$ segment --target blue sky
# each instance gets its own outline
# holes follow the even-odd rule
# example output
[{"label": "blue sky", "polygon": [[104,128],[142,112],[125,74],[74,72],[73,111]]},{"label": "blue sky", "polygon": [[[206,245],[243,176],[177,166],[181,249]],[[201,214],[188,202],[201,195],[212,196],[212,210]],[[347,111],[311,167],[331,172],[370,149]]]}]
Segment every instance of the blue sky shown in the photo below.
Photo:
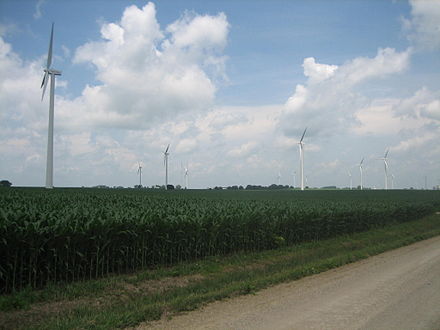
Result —
[{"label": "blue sky", "polygon": [[189,164],[190,186],[200,188],[217,185],[274,184],[280,171],[282,184],[299,182],[298,138],[305,127],[309,127],[305,150],[305,172],[309,186],[349,185],[348,171],[352,172],[353,186],[359,184],[358,162],[365,156],[365,180],[368,187],[384,188],[383,164],[377,160],[389,148],[390,175],[388,184],[398,187],[423,187],[425,175],[430,187],[439,183],[440,57],[440,1],[155,1],[15,1],[1,0],[0,5],[0,102],[1,108],[0,121],[0,176],[18,185],[44,185],[48,100],[41,102],[39,86],[48,45],[51,22],[55,22],[54,67],[64,72],[57,82],[55,114],[55,186],[84,186],[100,184],[131,186],[137,182],[136,171],[138,162],[144,163],[144,185],[162,184],[164,174],[161,150],[171,143],[170,176],[172,184],[183,184],[182,167]]}]

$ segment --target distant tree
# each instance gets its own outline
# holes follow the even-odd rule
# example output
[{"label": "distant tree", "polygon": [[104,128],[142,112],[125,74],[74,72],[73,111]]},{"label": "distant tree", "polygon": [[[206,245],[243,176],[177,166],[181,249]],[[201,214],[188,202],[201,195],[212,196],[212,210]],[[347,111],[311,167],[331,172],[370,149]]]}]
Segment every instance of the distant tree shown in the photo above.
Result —
[{"label": "distant tree", "polygon": [[243,190],[244,188],[241,184],[239,187],[239,190]]},{"label": "distant tree", "polygon": [[174,186],[175,185],[169,184],[167,186],[167,190],[174,190],[175,189]]},{"label": "distant tree", "polygon": [[9,181],[7,180],[4,180],[0,181],[0,187],[11,187],[12,185],[13,184]]},{"label": "distant tree", "polygon": [[261,190],[267,188],[260,185],[247,185],[245,189],[248,190]]},{"label": "distant tree", "polygon": [[320,189],[337,189],[337,187],[335,186],[324,186]]},{"label": "distant tree", "polygon": [[134,185],[134,188],[139,189],[140,189],[144,186],[140,185]]},{"label": "distant tree", "polygon": [[182,188],[182,186],[178,184],[179,185],[176,185],[175,189],[177,190],[181,190]]}]

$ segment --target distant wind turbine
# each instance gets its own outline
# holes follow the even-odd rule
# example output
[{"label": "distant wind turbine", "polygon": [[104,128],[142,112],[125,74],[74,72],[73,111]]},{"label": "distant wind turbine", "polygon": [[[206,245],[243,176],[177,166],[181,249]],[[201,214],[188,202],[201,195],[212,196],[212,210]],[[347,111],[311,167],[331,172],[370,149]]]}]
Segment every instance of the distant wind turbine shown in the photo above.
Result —
[{"label": "distant wind turbine", "polygon": [[395,178],[394,174],[391,174],[391,189],[394,189],[394,178]]},{"label": "distant wind turbine", "polygon": [[43,88],[41,101],[43,100],[48,81],[50,76],[51,83],[50,84],[50,93],[49,112],[48,135],[47,154],[46,177],[46,188],[53,188],[53,143],[54,109],[54,98],[55,78],[57,75],[61,75],[61,71],[56,70],[51,68],[52,60],[53,38],[54,24],[53,22],[52,25],[50,40],[48,53],[46,67],[44,70],[44,74],[41,86],[40,88]]},{"label": "distant wind turbine", "polygon": [[139,175],[139,188],[143,187],[142,186],[142,167],[140,161],[138,164],[138,168],[137,172]]},{"label": "distant wind turbine", "polygon": [[363,168],[362,166],[364,159],[363,157],[359,165],[360,175],[360,189],[363,190]]},{"label": "distant wind turbine", "polygon": [[293,174],[293,188],[297,187],[296,186],[296,171],[294,171]]},{"label": "distant wind turbine", "polygon": [[350,179],[350,190],[352,190],[352,174],[349,168],[348,173],[348,175]]},{"label": "distant wind turbine", "polygon": [[389,150],[388,148],[385,153],[383,158],[379,158],[378,160],[383,160],[384,164],[385,178],[385,184],[384,186],[386,191],[388,188],[388,165],[387,158]]},{"label": "distant wind turbine", "polygon": [[165,189],[168,189],[168,158],[169,154],[168,149],[169,151],[170,144],[168,144],[168,145],[164,152],[164,157],[165,175]]},{"label": "distant wind turbine", "polygon": [[185,186],[185,189],[188,189],[188,171],[189,173],[188,163],[184,169]]},{"label": "distant wind turbine", "polygon": [[304,138],[307,128],[306,128],[303,133],[299,143],[300,163],[300,167],[301,185],[301,190],[304,190],[304,152],[303,147],[304,149],[304,143],[302,142]]},{"label": "distant wind turbine", "polygon": [[277,182],[278,180],[278,185],[280,185],[281,175],[280,171],[278,171]]}]

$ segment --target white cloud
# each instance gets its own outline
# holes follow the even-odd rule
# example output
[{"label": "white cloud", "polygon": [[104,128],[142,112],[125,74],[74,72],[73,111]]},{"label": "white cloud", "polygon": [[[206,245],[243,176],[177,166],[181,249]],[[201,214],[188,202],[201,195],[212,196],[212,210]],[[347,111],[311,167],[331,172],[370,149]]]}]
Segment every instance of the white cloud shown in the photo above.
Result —
[{"label": "white cloud", "polygon": [[34,19],[40,19],[42,16],[41,8],[46,1],[47,0],[38,0],[35,7],[35,11],[33,15]]},{"label": "white cloud", "polygon": [[213,17],[208,15],[201,16],[197,15],[191,15],[187,12],[182,18],[168,26],[166,31],[172,34],[171,44],[181,49],[187,47],[196,48],[198,52],[201,50],[217,49],[222,50],[226,45],[229,26],[225,14],[221,13],[213,19]]},{"label": "white cloud", "polygon": [[97,149],[92,145],[91,140],[91,134],[88,132],[82,132],[84,133],[74,134],[66,136],[67,141],[69,149],[69,154],[73,156],[73,157],[94,152]]},{"label": "white cloud", "polygon": [[238,147],[234,148],[229,151],[228,150],[228,155],[234,157],[240,157],[247,156],[252,152],[255,150],[256,144],[255,142],[250,142],[243,144]]},{"label": "white cloud", "polygon": [[404,71],[408,66],[411,53],[411,49],[399,53],[395,49],[389,48],[379,49],[376,56],[373,58],[359,57],[341,66],[338,71],[335,80],[344,87],[351,87],[356,84],[363,82],[369,79],[375,79],[384,77],[388,75]]},{"label": "white cloud", "polygon": [[327,79],[334,75],[335,71],[337,70],[338,66],[334,65],[328,65],[324,64],[316,63],[314,57],[304,58],[303,66],[304,70],[304,75],[310,79],[310,82],[314,83],[322,81]]},{"label": "white cloud", "polygon": [[149,126],[157,119],[169,118],[190,111],[204,111],[212,107],[216,88],[214,82],[208,75],[209,67],[213,65],[218,69],[223,59],[220,53],[226,44],[229,26],[225,15],[221,13],[216,16],[185,15],[167,27],[166,31],[162,31],[156,19],[156,11],[153,3],[149,3],[142,8],[131,6],[125,9],[120,22],[103,24],[101,28],[101,41],[90,42],[77,49],[74,58],[74,63],[92,63],[96,70],[96,77],[101,83],[95,86],[87,86],[76,103],[80,105],[85,119],[97,125],[139,128]]},{"label": "white cloud", "polygon": [[402,131],[407,130],[414,130],[418,129],[429,122],[423,118],[417,118],[398,115],[399,105],[406,100],[391,99],[389,100],[373,100],[369,106],[358,110],[355,114],[355,116],[357,123],[349,129],[353,132],[360,135],[373,135],[377,136],[384,135],[398,134]]},{"label": "white cloud", "polygon": [[435,139],[437,140],[439,136],[437,131],[437,134],[433,132],[428,132],[422,135],[412,137],[406,140],[401,141],[399,144],[390,148],[390,151],[397,152],[407,151],[411,150],[415,150],[419,147],[426,144],[426,143],[434,140]]},{"label": "white cloud", "polygon": [[409,39],[423,49],[440,49],[440,2],[435,0],[410,0],[411,10],[411,17],[408,19],[403,19],[404,28],[407,30]]},{"label": "white cloud", "polygon": [[175,151],[179,153],[187,153],[192,151],[196,148],[197,144],[196,140],[194,139],[187,138],[179,141],[176,146]]},{"label": "white cloud", "polygon": [[286,135],[299,137],[305,127],[309,127],[308,135],[329,136],[347,129],[356,123],[356,111],[368,106],[370,100],[358,92],[359,84],[372,79],[379,79],[391,74],[400,73],[408,67],[411,50],[398,52],[391,48],[379,49],[376,56],[372,58],[358,57],[339,66],[316,63],[313,58],[305,58],[303,66],[305,75],[308,79],[305,85],[297,85],[294,93],[287,101],[284,108],[284,114],[280,124]]},{"label": "white cloud", "polygon": [[438,98],[437,100],[433,100],[433,101],[427,104],[424,110],[422,110],[422,115],[426,116],[426,117],[434,119],[438,121],[440,121],[440,101]]}]

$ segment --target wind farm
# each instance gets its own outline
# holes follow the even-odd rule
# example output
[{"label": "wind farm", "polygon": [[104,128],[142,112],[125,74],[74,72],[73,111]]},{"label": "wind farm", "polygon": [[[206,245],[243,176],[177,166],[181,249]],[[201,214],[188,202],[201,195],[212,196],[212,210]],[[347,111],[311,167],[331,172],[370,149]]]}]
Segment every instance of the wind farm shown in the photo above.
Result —
[{"label": "wind farm", "polygon": [[[406,280],[410,262],[396,260],[407,252],[438,245],[440,201],[440,68],[439,3],[413,0],[354,2],[260,1],[225,1],[129,2],[118,0],[104,2],[0,1],[0,328],[78,329],[159,328],[172,328],[167,320],[179,316],[192,318],[192,311],[200,307],[217,309],[216,299],[228,305],[242,295],[237,306],[251,305],[247,299],[260,299],[250,315],[263,316],[258,309],[279,302],[279,289],[287,296],[306,282],[299,278],[310,275],[325,284],[328,273],[350,275],[356,261],[378,263],[374,255],[389,252],[396,257],[384,268],[393,270],[393,284]],[[333,313],[323,313],[310,328],[322,327],[330,314],[344,321],[348,307],[362,306],[362,294],[389,303],[385,311],[408,310],[396,302],[412,300],[391,297],[373,282],[364,287],[362,275],[355,284],[334,295],[319,291],[318,298],[329,303]],[[423,324],[398,317],[384,319],[369,310],[363,316],[375,315],[373,327],[392,328]],[[269,300],[250,294],[263,289],[274,293]],[[422,307],[411,306],[412,315],[431,316]],[[431,276],[419,280],[436,287],[436,278]],[[437,313],[424,324],[437,324]],[[305,323],[308,313],[296,313]],[[271,315],[284,312],[280,304]],[[426,302],[426,290],[417,290]],[[423,261],[438,264],[438,257]],[[438,255],[436,247],[428,255]]]}]

